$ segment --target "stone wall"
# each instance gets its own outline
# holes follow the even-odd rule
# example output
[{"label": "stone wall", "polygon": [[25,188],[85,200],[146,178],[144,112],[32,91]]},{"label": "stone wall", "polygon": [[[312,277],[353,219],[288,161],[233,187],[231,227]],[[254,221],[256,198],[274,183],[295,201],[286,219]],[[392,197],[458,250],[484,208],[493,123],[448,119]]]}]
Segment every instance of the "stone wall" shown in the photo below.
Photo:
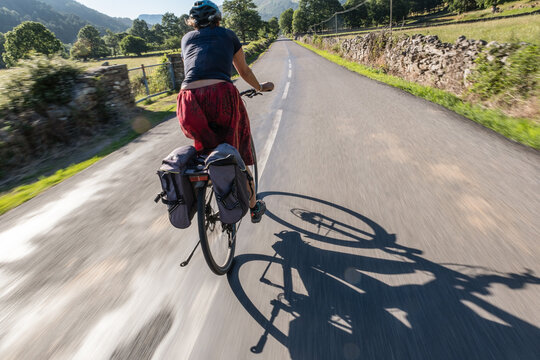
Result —
[{"label": "stone wall", "polygon": [[96,89],[104,91],[105,106],[109,108],[112,115],[115,116],[121,116],[123,112],[131,110],[135,104],[133,95],[131,89],[127,66],[128,65],[112,65],[114,66],[109,66],[90,69],[83,78],[83,82]]},{"label": "stone wall", "polygon": [[436,36],[413,35],[412,37],[406,35],[392,39],[388,33],[370,33],[363,36],[342,39],[336,38],[322,38],[304,37],[302,41],[330,50],[337,51],[345,58],[365,65],[384,69],[388,73],[401,77],[408,80],[450,91],[459,95],[468,87],[467,77],[475,65],[474,61],[483,49],[493,46],[502,46],[495,43],[488,44],[481,40],[469,40],[462,36],[453,44],[441,42]]},{"label": "stone wall", "polygon": [[178,91],[179,90],[184,79],[184,65],[183,60],[181,54],[168,54],[167,57],[170,63],[172,64],[174,73],[175,81],[175,87]]},{"label": "stone wall", "polygon": [[71,100],[63,105],[50,104],[45,108],[3,113],[0,118],[0,175],[5,174],[31,159],[37,160],[58,147],[63,147],[67,144],[76,144],[83,137],[91,136],[105,127],[116,124],[123,119],[131,116],[135,108],[134,98],[132,94],[126,65],[116,65],[96,68],[88,70],[78,77],[73,85],[71,93]]}]

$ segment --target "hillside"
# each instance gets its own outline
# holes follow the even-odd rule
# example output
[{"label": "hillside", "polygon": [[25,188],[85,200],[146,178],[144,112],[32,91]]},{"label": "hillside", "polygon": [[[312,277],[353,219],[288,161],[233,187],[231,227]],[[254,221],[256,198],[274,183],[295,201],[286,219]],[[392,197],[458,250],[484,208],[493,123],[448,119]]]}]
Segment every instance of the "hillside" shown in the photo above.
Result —
[{"label": "hillside", "polygon": [[74,0],[38,0],[51,6],[54,10],[63,14],[72,14],[77,16],[83,20],[88,22],[96,26],[109,29],[114,32],[121,32],[131,27],[132,20],[128,18],[117,18],[106,15],[88,7]]},{"label": "hillside", "polygon": [[122,18],[113,18],[86,7],[72,0],[1,0],[0,5],[0,32],[4,33],[11,30],[23,21],[36,21],[41,23],[54,32],[57,37],[64,43],[70,43],[74,42],[80,29],[87,24],[93,24],[103,31],[107,28],[117,32],[124,31],[128,29],[131,25],[131,20]]},{"label": "hillside", "polygon": [[138,19],[143,20],[151,27],[152,25],[161,23],[163,15],[161,14],[142,14],[140,15],[139,15]]},{"label": "hillside", "polygon": [[298,9],[298,0],[254,0],[254,2],[257,6],[257,9],[262,19],[266,21],[273,17],[280,17],[281,13],[289,8]]},{"label": "hillside", "polygon": [[65,15],[53,10],[51,6],[35,0],[2,0],[2,7],[0,7],[0,32],[5,33],[22,22],[28,20],[40,22],[56,34],[56,35],[62,42],[67,43],[73,42],[76,38],[78,31],[87,23],[75,15]]}]

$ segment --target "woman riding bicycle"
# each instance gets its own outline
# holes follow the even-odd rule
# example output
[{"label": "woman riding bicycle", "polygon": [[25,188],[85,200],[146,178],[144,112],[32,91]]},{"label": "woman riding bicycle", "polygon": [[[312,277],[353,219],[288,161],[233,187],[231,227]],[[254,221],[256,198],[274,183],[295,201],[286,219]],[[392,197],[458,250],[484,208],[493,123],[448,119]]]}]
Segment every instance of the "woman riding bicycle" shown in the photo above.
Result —
[{"label": "woman riding bicycle", "polygon": [[[184,36],[181,43],[185,77],[177,101],[177,114],[182,130],[187,137],[193,139],[196,150],[208,152],[221,143],[227,143],[235,147],[239,152],[246,165],[253,165],[254,161],[251,148],[251,135],[248,115],[238,91],[231,81],[232,66],[234,65],[239,75],[250,85],[258,91],[271,91],[275,85],[269,82],[260,84],[247,64],[241,44],[234,31],[220,27],[221,13],[217,5],[208,0],[196,1],[190,12],[190,16],[186,23],[195,29]],[[252,194],[250,199],[251,217],[253,223],[259,222],[266,209],[265,202],[256,199],[256,194]],[[256,189],[252,181],[250,189]]]}]

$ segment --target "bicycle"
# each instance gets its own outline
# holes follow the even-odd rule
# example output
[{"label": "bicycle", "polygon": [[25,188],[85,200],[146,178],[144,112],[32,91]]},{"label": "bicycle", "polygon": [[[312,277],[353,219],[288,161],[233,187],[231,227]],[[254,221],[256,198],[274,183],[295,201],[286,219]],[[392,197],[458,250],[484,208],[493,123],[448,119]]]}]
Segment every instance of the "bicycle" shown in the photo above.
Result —
[{"label": "bicycle", "polygon": [[[225,224],[220,221],[217,202],[209,175],[205,165],[206,155],[199,155],[196,160],[195,165],[185,170],[184,175],[188,176],[194,188],[197,200],[197,216],[199,237],[199,241],[189,256],[188,259],[180,264],[181,268],[187,266],[200,243],[205,260],[212,271],[218,275],[224,275],[229,271],[233,263],[237,232],[240,227],[242,220],[234,224]],[[257,162],[253,138],[251,138],[251,146],[254,160],[254,164],[250,169],[255,185],[255,194],[257,193],[258,187],[258,175]],[[263,94],[254,89],[250,89],[240,93],[241,96],[246,96],[250,98]]]}]

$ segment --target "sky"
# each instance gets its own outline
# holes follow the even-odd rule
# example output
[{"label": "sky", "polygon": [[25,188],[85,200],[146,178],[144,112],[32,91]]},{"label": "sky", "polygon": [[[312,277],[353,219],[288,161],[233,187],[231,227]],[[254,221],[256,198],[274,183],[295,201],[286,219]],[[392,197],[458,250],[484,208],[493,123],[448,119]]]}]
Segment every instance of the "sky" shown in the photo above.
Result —
[{"label": "sky", "polygon": [[[140,14],[163,14],[166,12],[172,12],[178,16],[187,13],[194,3],[194,0],[75,0],[88,7],[108,15],[116,17],[128,17],[133,19],[137,18]],[[213,0],[216,4],[221,5],[224,0]]]}]

